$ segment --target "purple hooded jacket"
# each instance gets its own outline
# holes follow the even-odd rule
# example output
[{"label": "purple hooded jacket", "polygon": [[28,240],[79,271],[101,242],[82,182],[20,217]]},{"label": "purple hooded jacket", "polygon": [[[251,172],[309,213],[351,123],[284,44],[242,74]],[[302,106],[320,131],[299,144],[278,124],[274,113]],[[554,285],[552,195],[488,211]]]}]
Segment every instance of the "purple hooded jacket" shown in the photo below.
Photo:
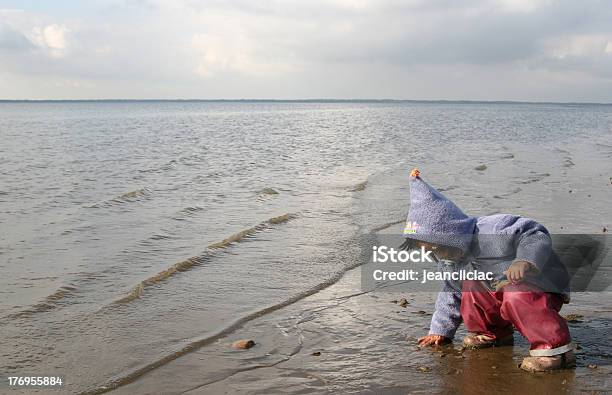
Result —
[{"label": "purple hooded jacket", "polygon": [[[411,204],[404,233],[406,237],[431,243],[459,248],[464,252],[464,260],[450,264],[439,264],[439,270],[452,271],[476,269],[493,273],[495,283],[506,279],[504,273],[514,261],[526,261],[538,268],[538,274],[524,279],[548,292],[561,293],[569,302],[569,276],[567,270],[553,251],[550,235],[546,228],[532,219],[506,214],[500,214],[478,217],[467,216],[451,201],[422,179],[418,170],[414,170],[410,176]],[[462,321],[460,312],[461,300],[461,285],[459,281],[445,281],[442,290],[438,295],[429,333],[452,338]]]}]

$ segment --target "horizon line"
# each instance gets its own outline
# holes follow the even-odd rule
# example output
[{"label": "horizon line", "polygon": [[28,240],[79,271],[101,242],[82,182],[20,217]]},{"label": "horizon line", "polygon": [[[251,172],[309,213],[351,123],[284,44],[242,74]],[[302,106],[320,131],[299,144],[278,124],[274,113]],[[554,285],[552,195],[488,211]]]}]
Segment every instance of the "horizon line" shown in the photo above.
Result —
[{"label": "horizon line", "polygon": [[261,103],[429,103],[470,104],[542,104],[565,105],[612,105],[612,102],[564,101],[533,101],[511,100],[482,100],[460,99],[325,99],[321,98],[309,99],[214,99],[175,98],[173,99],[147,98],[142,98],[140,99],[0,99],[0,103],[68,103],[91,102],[95,103],[145,102],[219,102],[238,103],[242,102]]}]

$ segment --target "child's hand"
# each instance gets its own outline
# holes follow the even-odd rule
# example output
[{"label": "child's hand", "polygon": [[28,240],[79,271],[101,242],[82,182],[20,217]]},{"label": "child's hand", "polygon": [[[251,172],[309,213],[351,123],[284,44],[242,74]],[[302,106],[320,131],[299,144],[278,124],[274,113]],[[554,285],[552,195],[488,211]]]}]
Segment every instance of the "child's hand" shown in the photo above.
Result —
[{"label": "child's hand", "polygon": [[532,269],[531,263],[524,261],[517,261],[512,263],[508,270],[504,272],[509,281],[513,283],[517,283],[522,281],[528,271]]},{"label": "child's hand", "polygon": [[444,344],[450,342],[450,339],[440,335],[435,335],[431,334],[433,335],[429,335],[419,338],[417,343],[421,346],[427,346],[429,345],[436,346]]}]

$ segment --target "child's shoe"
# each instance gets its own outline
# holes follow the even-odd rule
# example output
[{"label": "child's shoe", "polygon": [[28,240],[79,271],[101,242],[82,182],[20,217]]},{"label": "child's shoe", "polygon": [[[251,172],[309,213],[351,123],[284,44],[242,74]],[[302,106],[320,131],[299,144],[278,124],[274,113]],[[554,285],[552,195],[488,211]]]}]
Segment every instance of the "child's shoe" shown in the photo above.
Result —
[{"label": "child's shoe", "polygon": [[464,337],[463,342],[463,346],[468,349],[478,349],[491,347],[498,346],[513,345],[514,343],[513,335],[511,334],[505,337],[497,339],[483,334],[471,333]]},{"label": "child's shoe", "polygon": [[576,365],[576,359],[573,351],[569,351],[559,355],[544,357],[533,357],[535,356],[525,357],[520,365],[521,369],[531,372],[542,372],[563,369],[574,368]]}]

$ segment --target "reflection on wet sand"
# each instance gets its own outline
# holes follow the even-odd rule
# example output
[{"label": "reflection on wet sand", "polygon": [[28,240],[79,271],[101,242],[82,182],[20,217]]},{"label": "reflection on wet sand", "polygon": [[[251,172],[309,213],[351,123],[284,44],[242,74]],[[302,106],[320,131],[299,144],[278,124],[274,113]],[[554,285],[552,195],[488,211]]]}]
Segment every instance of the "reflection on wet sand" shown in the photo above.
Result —
[{"label": "reflection on wet sand", "polygon": [[[430,316],[418,312],[432,309],[435,293],[403,294],[410,302],[405,309],[390,301],[400,296],[391,289],[365,292],[359,290],[359,269],[347,273],[340,282],[287,308],[256,320],[215,343],[157,369],[154,375],[148,375],[112,392],[117,394],[144,393],[156,389],[165,393],[207,394],[212,393],[310,393],[349,392],[387,394],[421,393],[462,394],[548,394],[589,392],[602,393],[609,387],[607,381],[611,372],[609,339],[612,315],[606,305],[589,302],[589,298],[576,295],[577,303],[582,305],[579,311],[586,317],[580,322],[570,323],[574,340],[581,348],[577,353],[578,365],[577,369],[531,375],[516,367],[528,353],[528,344],[519,334],[515,333],[516,345],[471,351],[461,349],[460,342],[465,330],[461,328],[453,344],[436,348],[418,348],[415,339],[427,331]],[[256,346],[247,351],[231,350],[231,341],[248,336],[256,340]],[[587,366],[597,365],[596,370]]]}]

